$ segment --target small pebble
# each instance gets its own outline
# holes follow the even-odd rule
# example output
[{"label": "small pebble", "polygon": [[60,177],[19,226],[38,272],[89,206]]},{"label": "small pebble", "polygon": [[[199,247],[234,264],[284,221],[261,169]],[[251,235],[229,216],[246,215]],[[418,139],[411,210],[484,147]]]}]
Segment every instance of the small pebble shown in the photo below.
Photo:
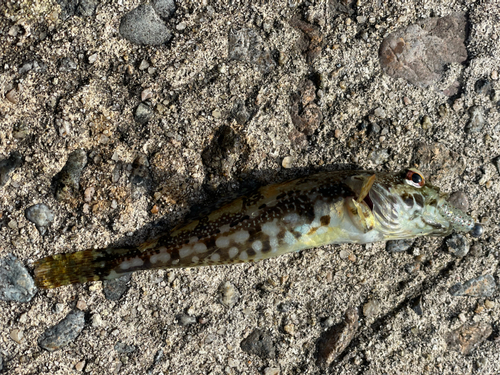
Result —
[{"label": "small pebble", "polygon": [[293,336],[294,334],[295,336],[295,325],[293,324],[288,324],[283,327],[283,328],[285,332]]},{"label": "small pebble", "polygon": [[448,108],[446,104],[441,104],[438,108],[438,113],[441,118],[444,118],[448,113]]},{"label": "small pebble", "polygon": [[448,248],[448,251],[457,257],[462,257],[466,256],[469,251],[469,243],[464,235],[455,233],[446,239],[446,244]]},{"label": "small pebble", "polygon": [[16,89],[12,89],[5,95],[6,99],[13,104],[17,104],[18,102],[18,93]]},{"label": "small pebble", "polygon": [[89,64],[93,64],[97,61],[98,55],[99,54],[95,53],[93,54],[88,57],[88,60]]},{"label": "small pebble", "polygon": [[283,158],[282,164],[283,168],[287,168],[285,169],[291,168],[294,161],[294,158],[291,156],[285,156],[287,157]]},{"label": "small pebble", "polygon": [[53,181],[56,187],[56,191],[55,196],[58,201],[68,201],[76,198],[79,190],[79,184],[81,175],[83,170],[87,164],[87,156],[85,150],[81,149],[78,149],[69,154],[69,155],[66,163],[62,170],[54,177]]},{"label": "small pebble", "polygon": [[469,111],[470,115],[470,119],[466,126],[465,130],[468,134],[480,132],[483,128],[485,123],[484,112],[484,111],[483,107],[477,106],[473,106]]},{"label": "small pebble", "polygon": [[137,350],[136,346],[130,344],[126,344],[119,341],[115,344],[114,349],[117,352],[121,354],[129,354],[134,352]]},{"label": "small pebble", "polygon": [[487,299],[484,302],[484,304],[485,308],[489,309],[493,309],[495,306],[495,302]]},{"label": "small pebble", "polygon": [[67,58],[62,58],[60,61],[59,71],[62,72],[69,72],[77,69],[77,65],[75,62],[75,61],[70,58],[66,57]]},{"label": "small pebble", "polygon": [[446,339],[449,346],[458,350],[464,355],[468,355],[490,336],[493,330],[491,325],[483,322],[479,322],[471,325],[465,325],[449,333]]},{"label": "small pebble", "polygon": [[69,313],[65,318],[55,325],[46,330],[40,337],[38,340],[38,344],[43,348],[51,352],[60,349],[76,339],[83,329],[85,324],[84,313],[83,311],[76,310]]},{"label": "small pebble", "polygon": [[76,308],[83,311],[85,311],[87,309],[87,305],[85,301],[81,299],[77,301]]},{"label": "small pebble", "polygon": [[103,321],[101,315],[98,313],[94,313],[92,317],[92,326],[95,328],[103,326]]},{"label": "small pebble", "polygon": [[37,229],[41,235],[44,235],[48,226],[54,221],[54,215],[50,208],[43,204],[44,203],[41,203],[31,206],[25,210],[25,215],[28,220],[34,223]]},{"label": "small pebble", "polygon": [[75,364],[75,370],[79,372],[82,372],[84,369],[86,363],[85,361],[81,361]]},{"label": "small pebble", "polygon": [[264,359],[268,358],[272,359],[276,357],[276,351],[274,343],[272,337],[266,332],[259,329],[256,329],[243,340],[241,342],[240,346],[243,351],[250,354],[259,356],[260,358]]},{"label": "small pebble", "polygon": [[490,297],[495,293],[496,289],[496,283],[494,277],[491,275],[486,275],[471,279],[464,283],[465,284],[458,283],[454,285],[449,289],[449,293],[454,296],[462,296],[464,295],[476,297]]},{"label": "small pebble", "polygon": [[432,123],[430,117],[426,115],[422,118],[421,125],[422,125],[422,129],[426,130],[431,128],[432,127]]},{"label": "small pebble", "polygon": [[180,314],[176,317],[177,319],[181,325],[185,326],[189,325],[194,324],[197,322],[196,317],[190,316],[186,314]]},{"label": "small pebble", "polygon": [[20,154],[16,153],[12,153],[10,157],[6,159],[0,160],[0,187],[4,186],[10,178],[10,174],[17,168],[22,165],[22,159]]},{"label": "small pebble", "polygon": [[21,344],[24,338],[24,335],[22,331],[18,329],[13,329],[10,333],[10,335],[11,339],[15,341],[16,343]]},{"label": "small pebble", "polygon": [[221,110],[216,109],[212,111],[212,117],[216,119],[220,119],[222,115],[220,111]]},{"label": "small pebble", "polygon": [[233,284],[228,281],[225,282],[225,283],[221,285],[219,289],[220,297],[220,302],[225,306],[231,308],[238,302],[240,294]]},{"label": "small pebble", "polygon": [[235,103],[235,104],[234,108],[233,108],[231,113],[233,118],[235,119],[238,124],[243,125],[249,120],[251,116],[246,106],[244,101],[240,100]]},{"label": "small pebble", "polygon": [[122,17],[119,28],[119,32],[122,37],[128,40],[132,43],[142,45],[162,45],[172,38],[172,34],[164,22],[156,12],[151,4],[142,4],[137,7]]},{"label": "small pebble", "polygon": [[143,59],[140,64],[138,68],[138,69],[142,71],[147,69],[148,67],[149,69],[150,64],[148,63],[149,62]]},{"label": "small pebble", "polygon": [[320,364],[328,366],[344,351],[351,342],[355,334],[359,327],[359,318],[357,310],[351,308],[346,311],[346,314],[343,322],[333,326],[327,331],[322,336],[318,341],[317,346],[318,360]]},{"label": "small pebble", "polygon": [[376,300],[369,300],[368,302],[363,305],[363,315],[368,319],[374,317],[378,314],[380,306],[380,303]]},{"label": "small pebble", "polygon": [[481,95],[485,95],[489,96],[491,94],[492,86],[491,82],[487,80],[483,79],[479,79],[481,80],[476,81],[475,85],[475,89],[476,93]]},{"label": "small pebble", "polygon": [[128,283],[131,278],[131,274],[126,274],[118,278],[110,280],[105,280],[103,283],[103,291],[106,298],[111,301],[118,301],[128,289]]},{"label": "small pebble", "polygon": [[145,88],[141,93],[141,101],[144,101],[148,99],[152,98],[153,94],[151,88]]},{"label": "small pebble", "polygon": [[176,30],[181,31],[185,30],[186,28],[186,23],[184,22],[180,22],[180,23],[176,25]]},{"label": "small pebble", "polygon": [[29,302],[35,294],[37,290],[33,280],[28,271],[20,261],[18,261],[13,255],[10,254],[0,259],[0,300],[6,301],[25,302]]},{"label": "small pebble", "polygon": [[395,253],[407,251],[413,244],[413,240],[409,239],[402,239],[400,240],[391,240],[386,242],[386,251],[390,252],[391,253]]},{"label": "small pebble", "polygon": [[498,72],[495,70],[492,71],[490,76],[492,80],[498,80]]},{"label": "small pebble", "polygon": [[278,368],[274,368],[268,367],[264,369],[264,375],[279,375],[280,373],[279,369]]},{"label": "small pebble", "polygon": [[149,106],[143,103],[140,103],[136,109],[134,116],[135,121],[143,125],[147,123],[153,116],[154,114],[153,109]]},{"label": "small pebble", "polygon": [[411,99],[405,96],[404,98],[403,96],[403,101],[405,105],[409,105],[413,103],[412,102]]}]

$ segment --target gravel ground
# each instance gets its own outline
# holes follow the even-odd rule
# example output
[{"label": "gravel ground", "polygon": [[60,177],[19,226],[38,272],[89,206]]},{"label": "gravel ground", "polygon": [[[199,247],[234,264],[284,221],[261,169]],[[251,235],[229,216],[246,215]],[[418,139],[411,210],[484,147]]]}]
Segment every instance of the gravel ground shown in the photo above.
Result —
[{"label": "gravel ground", "polygon": [[[416,164],[434,184],[448,192],[463,191],[460,200],[486,228],[482,238],[422,239],[388,252],[385,244],[327,246],[252,264],[169,271],[163,270],[136,273],[121,285],[104,285],[100,282],[39,292],[28,302],[0,301],[1,367],[8,374],[267,374],[497,374],[499,369],[498,247],[498,180],[500,84],[498,79],[500,7],[496,1],[304,1],[215,2],[210,0],[177,2],[172,14],[166,0],[130,15],[140,1],[9,0],[0,4],[0,160],[0,255],[12,254],[30,269],[33,261],[45,255],[122,244],[137,244],[212,202],[247,188],[320,170],[354,168],[397,171]],[[456,52],[464,43],[468,57],[452,52],[444,66],[437,65],[437,51],[419,56],[421,65],[434,74],[431,78],[391,77],[382,70],[378,52],[385,37],[424,20],[461,13],[468,24],[450,35]],[[442,52],[452,43],[446,39],[436,44]],[[338,356],[329,355],[328,344],[341,349]],[[333,332],[343,332],[346,342],[337,342]]]}]

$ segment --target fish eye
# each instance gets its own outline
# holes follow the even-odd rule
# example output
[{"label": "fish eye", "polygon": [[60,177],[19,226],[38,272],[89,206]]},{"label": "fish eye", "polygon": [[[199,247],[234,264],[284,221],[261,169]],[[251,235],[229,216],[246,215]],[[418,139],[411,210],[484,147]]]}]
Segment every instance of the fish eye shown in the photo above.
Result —
[{"label": "fish eye", "polygon": [[421,172],[414,168],[410,168],[406,173],[405,182],[406,183],[417,188],[419,188],[423,186],[425,182],[425,180]]}]

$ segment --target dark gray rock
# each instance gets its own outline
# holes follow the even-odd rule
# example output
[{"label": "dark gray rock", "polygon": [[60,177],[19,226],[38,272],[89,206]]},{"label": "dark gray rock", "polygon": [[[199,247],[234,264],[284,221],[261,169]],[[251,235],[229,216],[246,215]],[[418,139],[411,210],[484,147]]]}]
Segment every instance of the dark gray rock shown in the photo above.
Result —
[{"label": "dark gray rock", "polygon": [[[384,39],[379,50],[380,64],[385,73],[395,78],[403,78],[417,86],[425,88],[440,81],[447,65],[451,63],[463,63],[467,58],[467,52],[464,42],[466,37],[467,21],[463,13],[455,13],[441,18],[429,18],[392,33]],[[449,88],[445,90],[445,94],[452,95],[458,90],[453,83]]]},{"label": "dark gray rock", "polygon": [[129,178],[132,186],[132,197],[135,199],[139,198],[142,194],[150,192],[152,188],[153,182],[149,169],[149,161],[145,155],[139,155],[134,161],[132,165],[132,170]]},{"label": "dark gray rock", "polygon": [[38,340],[39,346],[51,352],[60,349],[76,339],[83,329],[85,324],[84,315],[84,311],[76,310],[69,313],[65,318],[55,325],[44,332]]},{"label": "dark gray rock", "polygon": [[238,30],[230,29],[228,44],[228,54],[230,59],[241,61],[252,64],[265,74],[269,72],[276,66],[267,47],[264,43],[262,39],[254,29],[250,28],[245,28]]},{"label": "dark gray rock", "polygon": [[359,315],[357,309],[351,308],[346,311],[344,320],[340,323],[332,327],[322,335],[317,345],[318,361],[320,365],[324,365],[328,366],[345,350],[352,340],[359,327]]},{"label": "dark gray rock", "polygon": [[59,65],[59,71],[62,72],[69,72],[77,69],[77,65],[73,59],[67,57],[61,59]]},{"label": "dark gray rock", "polygon": [[494,277],[491,275],[484,275],[479,277],[468,280],[467,282],[463,284],[464,291],[464,295],[479,297],[489,297],[493,295],[496,289],[496,283]]},{"label": "dark gray rock", "polygon": [[22,162],[22,159],[19,153],[12,153],[10,157],[6,159],[0,161],[0,187],[1,187],[6,184],[10,177],[11,172],[20,166],[21,166]]},{"label": "dark gray rock", "polygon": [[117,342],[114,347],[114,350],[119,353],[122,354],[128,354],[136,351],[136,346],[127,344],[121,342]]},{"label": "dark gray rock", "polygon": [[156,12],[159,16],[165,19],[167,19],[171,17],[175,11],[176,7],[175,6],[174,0],[152,0],[151,4]]},{"label": "dark gray rock", "polygon": [[465,128],[466,132],[470,134],[470,133],[474,133],[481,132],[484,126],[485,122],[484,113],[484,109],[480,106],[473,106],[469,111],[470,115],[470,119]]},{"label": "dark gray rock", "polygon": [[79,188],[79,183],[82,172],[87,163],[87,156],[85,151],[81,149],[77,149],[70,154],[66,163],[62,170],[54,177],[53,182],[55,189],[55,196],[58,201],[68,201],[74,199],[77,195]]},{"label": "dark gray rock", "polygon": [[197,322],[196,317],[191,316],[186,314],[180,314],[176,316],[176,318],[178,321],[180,325],[187,326],[193,324],[194,324]]},{"label": "dark gray rock", "polygon": [[44,235],[48,226],[52,223],[54,219],[54,214],[45,204],[41,203],[32,206],[26,209],[25,214],[27,219],[35,224],[37,228],[41,235]]},{"label": "dark gray rock", "polygon": [[103,283],[103,291],[106,298],[111,301],[118,301],[128,289],[128,283],[131,278],[131,274],[126,274],[118,278],[111,280],[105,280]]},{"label": "dark gray rock", "polygon": [[61,8],[61,19],[65,20],[73,16],[89,17],[94,15],[96,8],[98,4],[98,0],[57,0],[57,1]]},{"label": "dark gray rock", "polygon": [[454,296],[462,296],[464,295],[476,297],[489,297],[493,295],[496,289],[496,283],[494,277],[491,275],[484,275],[479,277],[471,279],[464,283],[465,284],[458,283],[454,285],[449,289],[449,293]]},{"label": "dark gray rock", "polygon": [[481,79],[477,81],[476,82],[474,86],[476,93],[483,95],[490,96],[493,88],[491,83],[489,80]]},{"label": "dark gray rock", "polygon": [[469,251],[469,244],[465,236],[455,233],[446,239],[446,244],[448,248],[448,251],[457,257],[462,257],[466,256]]},{"label": "dark gray rock", "polygon": [[119,28],[120,35],[132,43],[142,45],[160,45],[164,44],[171,39],[172,34],[163,21],[150,4],[142,4],[125,15],[121,20]]},{"label": "dark gray rock", "polygon": [[273,359],[276,355],[276,350],[271,336],[267,333],[259,329],[255,329],[254,331],[241,342],[240,346],[242,350],[250,354],[256,355],[264,359],[269,358]]},{"label": "dark gray rock", "polygon": [[243,125],[250,119],[251,115],[246,107],[245,103],[242,101],[237,101],[232,111],[232,115],[234,119],[239,123],[237,124]]},{"label": "dark gray rock", "polygon": [[25,303],[30,301],[36,293],[37,289],[32,278],[27,270],[21,262],[17,260],[18,259],[10,254],[5,257],[0,259],[0,300],[9,301],[21,302]]},{"label": "dark gray rock", "polygon": [[407,250],[412,246],[413,242],[413,240],[409,239],[402,239],[400,240],[391,240],[386,242],[386,251],[393,253],[403,252]]},{"label": "dark gray rock", "polygon": [[136,109],[134,116],[135,121],[141,124],[145,124],[152,118],[154,114],[153,109],[149,106],[143,103],[140,103]]}]

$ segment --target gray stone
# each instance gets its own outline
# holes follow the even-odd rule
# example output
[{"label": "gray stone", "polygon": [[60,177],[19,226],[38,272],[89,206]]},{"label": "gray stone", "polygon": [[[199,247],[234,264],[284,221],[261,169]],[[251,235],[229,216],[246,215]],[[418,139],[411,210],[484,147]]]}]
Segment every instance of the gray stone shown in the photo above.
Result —
[{"label": "gray stone", "polygon": [[142,4],[125,15],[121,20],[119,28],[120,35],[132,43],[142,45],[160,45],[164,44],[171,39],[172,34],[163,21],[150,4]]},{"label": "gray stone", "polygon": [[221,285],[219,289],[220,295],[220,302],[225,306],[231,308],[237,303],[240,295],[238,291],[234,286],[233,284],[228,281],[227,281]]},{"label": "gray stone", "polygon": [[460,191],[458,191],[451,194],[447,202],[464,212],[467,212],[469,209],[469,202],[466,194]]},{"label": "gray stone", "polygon": [[131,274],[126,274],[118,278],[111,280],[105,280],[103,283],[103,291],[106,298],[111,301],[118,301],[128,289],[128,283],[131,278]]},{"label": "gray stone", "polygon": [[22,159],[19,153],[12,153],[12,155],[8,158],[0,161],[0,187],[1,187],[6,184],[10,177],[11,172],[22,164]]},{"label": "gray stone", "polygon": [[61,8],[61,19],[65,20],[73,16],[89,17],[94,15],[98,2],[97,0],[57,0],[57,1]]},{"label": "gray stone", "polygon": [[[392,33],[383,40],[379,53],[380,63],[384,72],[395,78],[403,78],[417,86],[425,88],[436,83],[443,78],[446,66],[452,63],[463,63],[467,58],[467,51],[464,43],[466,35],[467,23],[464,13],[456,13],[440,18],[429,18]],[[457,89],[450,86],[448,95],[453,94]]]},{"label": "gray stone", "polygon": [[121,342],[117,342],[114,347],[114,350],[119,353],[122,354],[128,354],[136,351],[137,350],[136,346],[127,344]]},{"label": "gray stone", "polygon": [[176,317],[179,323],[180,324],[184,326],[195,324],[197,320],[195,319],[197,318],[186,314],[180,314]]},{"label": "gray stone", "polygon": [[276,351],[271,335],[259,329],[255,329],[254,331],[241,342],[240,346],[242,350],[250,354],[256,355],[264,359],[269,358],[273,359],[276,355]]},{"label": "gray stone", "polygon": [[400,240],[391,240],[386,242],[386,251],[393,253],[403,252],[407,250],[412,246],[413,242],[413,240],[409,239],[402,239]]},{"label": "gray stone", "polygon": [[76,339],[83,329],[85,324],[84,315],[84,311],[76,310],[69,313],[65,318],[55,325],[45,331],[38,340],[39,346],[51,352],[60,349]]},{"label": "gray stone", "polygon": [[496,288],[496,283],[494,277],[491,275],[484,275],[479,277],[471,279],[464,283],[465,284],[458,283],[454,285],[449,289],[449,293],[454,296],[462,296],[464,295],[476,297],[488,297],[492,296],[495,292]]},{"label": "gray stone", "polygon": [[467,133],[474,133],[481,132],[484,126],[485,122],[484,113],[484,109],[480,106],[473,106],[469,111],[470,115],[470,119],[468,123],[467,124],[465,129]]},{"label": "gray stone", "polygon": [[474,86],[476,93],[483,95],[490,96],[492,92],[493,88],[491,83],[489,80],[481,79],[477,81],[476,82]]},{"label": "gray stone", "polygon": [[30,301],[36,293],[37,289],[32,278],[27,270],[21,262],[17,260],[17,258],[10,254],[5,257],[0,259],[0,300],[9,301],[21,302],[25,303]]},{"label": "gray stone", "polygon": [[46,231],[46,227],[47,227],[52,223],[54,219],[54,214],[45,204],[41,203],[32,206],[26,209],[25,214],[27,219],[35,224],[37,228],[41,235],[44,235]]},{"label": "gray stone", "polygon": [[243,101],[237,101],[232,111],[232,115],[234,119],[239,123],[237,124],[243,125],[249,120],[251,116]]},{"label": "gray stone", "polygon": [[67,58],[62,58],[60,61],[59,71],[62,72],[69,72],[77,69],[77,64],[71,58],[65,57]]},{"label": "gray stone", "polygon": [[228,49],[229,49],[228,53],[230,60],[237,60],[249,63],[254,65],[265,74],[269,72],[276,66],[267,47],[263,42],[262,39],[253,28],[244,28],[239,30],[230,30],[229,34]]},{"label": "gray stone", "polygon": [[446,244],[448,248],[448,251],[457,257],[462,257],[466,256],[469,251],[469,244],[465,236],[455,233],[446,239]]},{"label": "gray stone", "polygon": [[141,124],[145,124],[152,118],[154,114],[153,109],[149,106],[143,103],[140,103],[136,109],[134,116],[135,121],[136,121]]},{"label": "gray stone", "polygon": [[79,183],[82,172],[87,163],[87,156],[85,150],[81,149],[77,149],[70,154],[66,163],[62,170],[53,178],[53,185],[55,185],[55,196],[58,201],[68,201],[74,199],[77,195],[79,188]]},{"label": "gray stone", "polygon": [[165,19],[167,19],[171,17],[175,11],[176,7],[175,6],[174,0],[152,0],[151,4],[156,12],[159,16]]},{"label": "gray stone", "polygon": [[492,326],[484,322],[479,322],[471,325],[465,325],[449,333],[446,338],[447,343],[449,347],[460,351],[464,355],[468,355],[490,336],[493,331]]}]

